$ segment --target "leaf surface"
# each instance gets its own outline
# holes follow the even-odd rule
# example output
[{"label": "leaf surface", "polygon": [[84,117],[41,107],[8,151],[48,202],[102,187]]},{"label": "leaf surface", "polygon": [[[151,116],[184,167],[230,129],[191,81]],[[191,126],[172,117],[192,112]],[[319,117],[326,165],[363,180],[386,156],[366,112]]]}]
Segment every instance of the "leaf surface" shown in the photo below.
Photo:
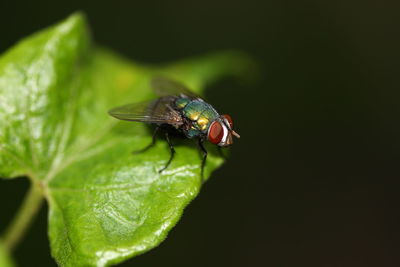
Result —
[{"label": "leaf surface", "polygon": [[[201,185],[200,169],[201,155],[191,140],[176,141],[176,156],[167,170],[160,174],[158,170],[164,166],[169,157],[169,148],[165,141],[159,140],[154,148],[140,154],[131,153],[142,148],[151,141],[151,131],[145,124],[119,121],[107,115],[107,111],[114,106],[151,99],[155,97],[148,83],[154,75],[165,75],[187,84],[191,89],[200,93],[207,84],[224,75],[237,75],[243,72],[249,64],[248,58],[237,52],[226,52],[207,55],[160,66],[150,66],[131,62],[107,50],[95,47],[91,44],[84,18],[79,14],[74,14],[61,23],[25,39],[0,57],[0,176],[10,178],[25,175],[41,188],[49,206],[49,233],[52,255],[61,266],[104,266],[114,264],[153,248],[161,242],[180,217],[184,208],[199,192]],[[223,162],[209,145],[210,152],[205,171],[206,178]]]},{"label": "leaf surface", "polygon": [[0,241],[0,266],[3,267],[12,267],[14,266],[13,262],[9,256],[8,253],[1,243]]}]

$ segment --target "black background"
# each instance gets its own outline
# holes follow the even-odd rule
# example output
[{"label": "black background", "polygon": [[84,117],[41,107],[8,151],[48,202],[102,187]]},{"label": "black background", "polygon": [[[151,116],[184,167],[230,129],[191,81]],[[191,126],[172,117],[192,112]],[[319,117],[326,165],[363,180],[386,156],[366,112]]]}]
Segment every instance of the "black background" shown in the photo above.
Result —
[{"label": "black background", "polygon": [[[4,1],[0,2],[0,51],[4,51],[22,37],[60,20],[75,10],[83,10],[88,16],[95,41],[113,49],[133,60],[151,63],[165,62],[228,48],[235,48],[247,52],[259,62],[261,78],[253,84],[241,84],[227,79],[211,86],[205,95],[220,111],[231,115],[242,138],[233,145],[231,157],[203,188],[202,193],[187,209],[182,219],[158,248],[126,262],[122,266],[400,266],[399,170],[400,132],[399,122],[400,12],[394,1],[323,1],[319,0],[255,1],[193,1],[173,0],[169,1]],[[48,248],[46,206],[14,254],[20,266],[55,266]],[[0,181],[0,231],[15,211],[28,185],[27,181],[20,179],[12,181]]]}]

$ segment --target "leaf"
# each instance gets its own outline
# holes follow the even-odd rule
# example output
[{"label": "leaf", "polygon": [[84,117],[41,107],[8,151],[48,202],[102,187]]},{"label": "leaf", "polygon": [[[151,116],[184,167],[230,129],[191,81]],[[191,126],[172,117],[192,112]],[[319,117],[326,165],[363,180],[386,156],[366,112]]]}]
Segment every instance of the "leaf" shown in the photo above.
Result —
[{"label": "leaf", "polygon": [[14,266],[13,262],[12,261],[8,254],[8,253],[2,244],[0,242],[0,266],[3,267],[10,267]]},{"label": "leaf", "polygon": [[[63,22],[23,40],[0,58],[0,176],[12,178],[26,174],[34,184],[39,185],[49,205],[49,234],[52,254],[60,266],[103,266],[115,264],[146,251],[158,245],[177,222],[184,208],[199,192],[201,185],[200,171],[201,155],[191,140],[177,142],[176,155],[169,168],[159,175],[158,170],[164,166],[169,157],[169,149],[166,143],[160,140],[155,147],[144,153],[133,155],[132,151],[142,148],[151,141],[151,133],[145,124],[118,121],[107,115],[107,110],[118,105],[150,99],[155,97],[149,86],[150,78],[157,74],[163,74],[182,81],[198,93],[209,83],[224,75],[240,75],[251,62],[245,55],[233,51],[207,55],[162,66],[149,66],[132,63],[107,50],[91,46],[83,16],[76,13]],[[210,152],[205,169],[205,178],[224,161],[213,153],[213,148],[208,146]]]}]

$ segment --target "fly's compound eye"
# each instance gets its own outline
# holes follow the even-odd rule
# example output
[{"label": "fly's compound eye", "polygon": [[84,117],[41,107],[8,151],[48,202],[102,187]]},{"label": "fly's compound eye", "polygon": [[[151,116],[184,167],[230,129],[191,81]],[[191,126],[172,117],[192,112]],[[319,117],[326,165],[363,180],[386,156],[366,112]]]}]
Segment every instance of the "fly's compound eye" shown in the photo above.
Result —
[{"label": "fly's compound eye", "polygon": [[211,143],[215,144],[219,144],[221,141],[224,135],[224,129],[220,122],[218,121],[214,121],[211,125],[208,132],[208,138]]},{"label": "fly's compound eye", "polygon": [[226,120],[229,124],[231,130],[232,128],[233,130],[233,122],[231,116],[227,114],[223,114],[225,115],[222,115]]}]

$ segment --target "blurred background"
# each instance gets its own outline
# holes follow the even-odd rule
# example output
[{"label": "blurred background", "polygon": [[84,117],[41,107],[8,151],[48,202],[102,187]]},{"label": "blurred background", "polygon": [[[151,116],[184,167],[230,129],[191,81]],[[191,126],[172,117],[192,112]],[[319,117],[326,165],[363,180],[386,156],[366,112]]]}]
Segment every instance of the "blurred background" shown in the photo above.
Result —
[{"label": "blurred background", "polygon": [[[186,210],[181,220],[159,247],[119,266],[396,266],[400,266],[400,193],[400,126],[399,122],[400,56],[400,25],[399,6],[393,1],[252,0],[188,1],[179,0],[161,1],[0,1],[0,52],[4,51],[24,36],[63,19],[75,10],[83,10],[88,16],[95,41],[133,60],[149,63],[161,63],[224,49],[239,49],[253,56],[260,65],[261,79],[251,84],[241,84],[227,78],[209,87],[205,96],[220,111],[231,115],[242,138],[233,145],[230,158],[224,166],[215,172],[198,197]],[[44,207],[25,239],[19,246],[15,256],[20,266],[56,266],[50,255],[47,237],[47,207]],[[28,185],[25,179],[0,182],[0,229],[4,228],[16,210]]]}]

